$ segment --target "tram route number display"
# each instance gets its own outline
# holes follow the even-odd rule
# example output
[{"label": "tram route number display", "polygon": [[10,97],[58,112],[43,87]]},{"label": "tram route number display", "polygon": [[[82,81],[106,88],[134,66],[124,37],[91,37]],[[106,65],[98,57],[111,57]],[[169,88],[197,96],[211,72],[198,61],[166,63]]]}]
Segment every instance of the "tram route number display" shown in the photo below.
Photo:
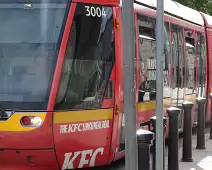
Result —
[{"label": "tram route number display", "polygon": [[[83,166],[88,165],[90,167],[91,167],[95,166],[96,158],[98,154],[100,156],[104,154],[104,148],[99,148],[95,150],[93,150],[93,149],[81,151],[66,153],[65,152],[64,158],[65,156],[62,168],[62,170],[71,169],[79,168],[83,168]],[[76,159],[80,157],[80,160],[78,166],[79,167],[74,167],[75,160],[79,160],[78,159]],[[91,159],[88,159],[89,158]]]},{"label": "tram route number display", "polygon": [[106,129],[110,128],[110,121],[108,120],[105,120],[101,121],[90,122],[80,123],[76,123],[72,124],[60,125],[60,134],[64,134],[74,132],[80,132],[96,130],[102,129]]},{"label": "tram route number display", "polygon": [[96,7],[90,6],[92,7],[88,6],[85,6],[86,12],[86,16],[100,17],[104,16],[102,17],[106,17],[106,13],[104,8],[101,9],[100,7]]}]

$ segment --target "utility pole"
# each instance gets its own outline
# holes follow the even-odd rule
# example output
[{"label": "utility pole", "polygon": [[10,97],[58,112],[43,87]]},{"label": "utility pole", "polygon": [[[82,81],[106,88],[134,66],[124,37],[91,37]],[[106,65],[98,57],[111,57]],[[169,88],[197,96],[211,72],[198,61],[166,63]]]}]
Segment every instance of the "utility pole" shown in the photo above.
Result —
[{"label": "utility pole", "polygon": [[134,16],[134,1],[132,0],[123,0],[122,3],[123,10],[122,13],[123,18],[123,22],[124,50],[124,103],[125,125],[125,149],[126,153],[125,162],[125,169],[128,170],[138,170],[138,156],[137,145],[136,126],[137,114],[136,107],[137,109],[136,102],[136,76],[135,72],[136,68],[135,55],[135,39]]},{"label": "utility pole", "polygon": [[164,110],[163,97],[163,81],[161,81],[161,78],[164,77],[163,72],[163,67],[164,47],[164,0],[157,0],[157,12],[156,31],[156,166],[156,170],[163,170],[163,155],[164,157],[163,150],[163,138],[164,134],[163,123]]}]

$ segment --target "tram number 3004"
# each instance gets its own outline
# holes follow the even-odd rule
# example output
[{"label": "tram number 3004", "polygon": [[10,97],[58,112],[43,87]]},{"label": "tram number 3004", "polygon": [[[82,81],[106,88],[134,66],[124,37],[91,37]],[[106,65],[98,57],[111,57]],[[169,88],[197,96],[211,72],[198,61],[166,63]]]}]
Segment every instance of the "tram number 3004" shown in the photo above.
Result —
[{"label": "tram number 3004", "polygon": [[89,6],[85,6],[87,14],[86,12],[86,16],[90,16],[97,17],[95,16],[99,17],[103,17],[101,16],[106,17],[106,13],[104,8],[101,9],[100,7],[96,7],[96,8],[92,6],[91,7]]}]

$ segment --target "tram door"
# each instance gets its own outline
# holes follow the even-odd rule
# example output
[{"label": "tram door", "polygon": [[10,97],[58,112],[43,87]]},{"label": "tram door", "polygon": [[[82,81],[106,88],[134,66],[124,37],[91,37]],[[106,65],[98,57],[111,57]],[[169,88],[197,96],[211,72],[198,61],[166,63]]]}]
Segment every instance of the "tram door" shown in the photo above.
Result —
[{"label": "tram door", "polygon": [[[181,27],[177,25],[172,24],[171,26],[172,34],[172,66],[173,70],[172,75],[173,76],[172,81],[172,106],[175,107],[182,109],[182,104],[184,100],[185,95],[184,82],[184,44],[183,31],[184,31],[183,27]],[[183,118],[182,112],[181,112],[179,120],[179,128],[183,127],[182,126],[182,116]]]},{"label": "tram door", "polygon": [[[62,48],[65,54],[64,58],[55,107],[56,111],[53,118],[54,122],[53,132],[54,134],[55,152],[61,169],[68,169],[83,168],[103,165],[108,163],[108,159],[110,155],[113,127],[113,121],[114,117],[113,112],[113,72],[115,56],[114,39],[114,20],[112,7],[102,6],[93,6],[93,5],[78,3],[80,4],[73,3],[71,7],[71,13],[69,16],[65,30],[64,36],[67,37],[67,46]],[[90,15],[90,9],[96,10],[95,15]],[[104,11],[97,16],[99,10]]]},{"label": "tram door", "polygon": [[[115,97],[114,116],[114,128],[113,126],[114,131],[117,131],[113,134],[117,134],[113,137],[117,140],[114,140],[116,143],[116,156],[119,156],[120,153],[125,150],[125,123],[124,104],[124,50],[123,52],[124,46],[124,38],[122,32],[123,31],[121,28],[117,28],[115,29],[116,41],[116,55],[115,78]],[[121,23],[122,19],[122,13],[121,8],[116,8],[115,14],[116,16],[117,21],[119,20]],[[112,142],[111,146],[113,146],[113,140]],[[117,123],[116,121],[117,119]]]},{"label": "tram door", "polygon": [[[196,32],[196,37],[195,41],[196,49],[196,97],[206,97],[206,46],[205,41],[204,34],[199,32]],[[197,122],[197,115],[198,105],[196,105],[196,111],[195,118],[195,122]]]},{"label": "tram door", "polygon": [[[209,30],[208,28],[207,33],[207,40],[208,38],[207,43],[208,57],[208,62],[207,67],[208,65],[207,73],[210,73],[212,72],[212,68],[210,67],[212,64],[212,60],[209,59],[210,58],[212,57],[212,30]],[[208,74],[207,77],[207,96],[212,92],[212,77]],[[209,120],[210,118],[210,109],[211,111],[210,104],[211,102],[209,97],[207,97],[207,114],[206,120]]]},{"label": "tram door", "polygon": [[193,103],[194,104],[193,111],[193,115],[195,115],[196,97],[196,91],[197,93],[196,86],[196,67],[197,61],[196,52],[197,52],[195,48],[195,33],[193,30],[186,28],[184,29],[185,37],[185,75],[185,88],[186,94],[185,101],[189,101]]}]

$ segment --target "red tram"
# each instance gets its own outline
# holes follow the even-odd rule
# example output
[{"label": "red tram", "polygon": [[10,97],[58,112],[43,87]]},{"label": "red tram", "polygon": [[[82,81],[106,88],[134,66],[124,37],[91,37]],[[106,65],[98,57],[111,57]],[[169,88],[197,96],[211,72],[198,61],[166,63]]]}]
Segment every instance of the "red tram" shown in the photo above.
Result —
[{"label": "red tram", "polygon": [[[53,0],[49,1],[37,0],[0,0],[0,170],[27,170],[40,169],[63,170],[105,165],[124,157],[124,135],[125,119],[123,111],[124,103],[124,72],[122,12],[122,6],[120,0]],[[164,104],[165,108],[172,106],[181,107],[183,101],[191,101],[195,104],[198,96],[207,97],[207,109],[210,104],[209,95],[212,90],[212,78],[208,75],[212,74],[212,17],[181,5],[169,0],[165,0],[165,24],[164,33],[165,37],[164,60]],[[156,7],[156,0],[136,0],[134,7],[136,38],[136,65],[137,83],[136,90],[137,94],[138,116],[137,125],[145,127],[150,117],[155,115],[156,83],[155,73],[156,69],[155,49]],[[196,121],[196,105],[193,110],[193,120],[194,126]],[[208,121],[210,117],[208,109],[206,116]],[[179,122],[182,129],[182,115]]]}]

